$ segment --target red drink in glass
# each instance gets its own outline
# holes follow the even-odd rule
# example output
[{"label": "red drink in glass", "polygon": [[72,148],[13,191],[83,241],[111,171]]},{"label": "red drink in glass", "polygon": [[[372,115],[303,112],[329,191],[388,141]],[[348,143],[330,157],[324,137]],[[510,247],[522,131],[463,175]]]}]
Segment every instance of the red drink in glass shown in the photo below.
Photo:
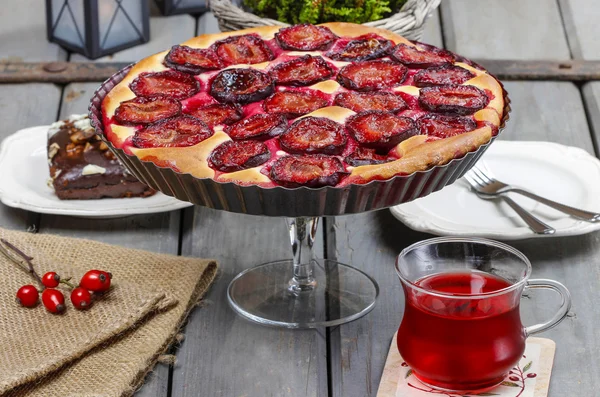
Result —
[{"label": "red drink in glass", "polygon": [[[528,336],[544,331],[556,325],[566,316],[571,304],[570,294],[562,284],[552,280],[533,280],[529,278],[532,270],[530,262],[522,253],[507,245],[490,240],[478,238],[445,237],[426,240],[409,246],[398,255],[396,269],[405,294],[405,311],[397,336],[398,349],[403,358],[412,369],[415,376],[424,383],[447,394],[473,395],[478,394],[501,383],[509,372],[520,360],[525,349],[525,341]],[[562,303],[554,317],[545,323],[524,327],[521,322],[519,310],[520,299],[524,288],[549,288],[560,294]]]},{"label": "red drink in glass", "polygon": [[520,359],[525,349],[526,335],[520,319],[518,300],[521,292],[496,295],[486,298],[473,299],[472,295],[489,294],[510,287],[512,283],[495,275],[474,270],[433,274],[417,280],[414,284],[428,291],[454,295],[447,297],[418,293],[406,294],[406,304],[403,320],[398,332],[398,347],[402,356],[422,382],[446,389],[459,390],[485,389],[501,382],[509,371]]}]

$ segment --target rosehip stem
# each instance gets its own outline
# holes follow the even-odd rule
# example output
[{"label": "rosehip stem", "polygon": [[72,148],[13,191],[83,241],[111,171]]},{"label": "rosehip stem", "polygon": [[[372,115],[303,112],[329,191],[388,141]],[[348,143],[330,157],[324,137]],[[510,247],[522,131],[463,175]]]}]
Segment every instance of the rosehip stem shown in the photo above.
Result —
[{"label": "rosehip stem", "polygon": [[[27,255],[19,249],[4,239],[0,239],[0,252],[8,259],[24,270],[30,273],[35,280],[41,285],[43,290],[45,288],[43,284],[40,276],[35,272],[32,261],[34,258]],[[22,259],[21,260],[15,257],[15,254]]]},{"label": "rosehip stem", "polygon": [[72,289],[76,288],[77,286],[69,282],[69,280],[72,278],[68,278],[66,279],[62,279],[58,282],[66,285]]}]

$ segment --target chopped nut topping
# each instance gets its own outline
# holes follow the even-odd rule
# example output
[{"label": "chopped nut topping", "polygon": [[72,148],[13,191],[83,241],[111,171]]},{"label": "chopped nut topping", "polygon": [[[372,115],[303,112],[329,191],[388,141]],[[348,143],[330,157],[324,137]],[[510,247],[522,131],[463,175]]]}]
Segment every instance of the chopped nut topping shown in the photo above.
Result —
[{"label": "chopped nut topping", "polygon": [[93,149],[93,145],[88,142],[86,142],[85,146],[83,151],[86,152],[87,152]]},{"label": "chopped nut topping", "polygon": [[106,170],[104,167],[102,167],[92,164],[87,164],[82,170],[82,175],[105,174]]},{"label": "chopped nut topping", "polygon": [[109,148],[106,144],[105,142],[101,142],[98,148],[100,149],[98,150],[105,151],[109,149]]},{"label": "chopped nut topping", "polygon": [[48,149],[48,156],[49,160],[52,160],[53,158],[58,152],[60,148],[59,144],[55,142],[51,144]]},{"label": "chopped nut topping", "polygon": [[82,143],[88,141],[94,134],[93,130],[87,131],[79,130],[75,130],[71,132],[70,138],[72,142],[77,143]]},{"label": "chopped nut topping", "polygon": [[88,117],[87,114],[73,114],[69,116],[68,120],[72,122],[74,122],[80,120],[86,119]]},{"label": "chopped nut topping", "polygon": [[71,157],[75,157],[80,155],[83,151],[83,146],[81,145],[77,145],[73,143],[69,143],[66,147],[66,150],[67,156]]}]

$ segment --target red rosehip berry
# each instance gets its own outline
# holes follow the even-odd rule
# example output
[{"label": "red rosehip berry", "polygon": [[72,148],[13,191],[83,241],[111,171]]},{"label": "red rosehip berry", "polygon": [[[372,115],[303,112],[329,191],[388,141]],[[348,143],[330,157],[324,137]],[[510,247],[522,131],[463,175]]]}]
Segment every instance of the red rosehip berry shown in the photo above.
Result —
[{"label": "red rosehip berry", "polygon": [[526,377],[530,378],[534,378],[538,375],[534,373],[530,373],[526,375],[528,376]]},{"label": "red rosehip berry", "polygon": [[102,292],[107,291],[110,287],[112,274],[111,273],[99,270],[89,270],[81,279],[79,285],[84,288],[90,291],[95,292]]},{"label": "red rosehip berry", "polygon": [[77,287],[72,290],[70,297],[72,303],[75,308],[79,310],[83,310],[87,309],[91,306],[92,300],[92,294],[86,289],[81,287]]},{"label": "red rosehip berry", "polygon": [[59,314],[65,311],[65,303],[64,296],[61,291],[54,289],[50,288],[46,288],[42,293],[42,302],[46,309],[50,312],[54,314]]},{"label": "red rosehip berry", "polygon": [[24,285],[17,291],[16,298],[17,302],[21,305],[25,307],[33,307],[37,305],[39,298],[39,293],[35,286],[31,285]]},{"label": "red rosehip berry", "polygon": [[54,288],[58,286],[60,282],[60,276],[55,272],[48,272],[43,275],[42,280],[43,285],[48,288]]},{"label": "red rosehip berry", "polygon": [[516,376],[511,376],[508,378],[512,381],[519,381],[520,379]]}]

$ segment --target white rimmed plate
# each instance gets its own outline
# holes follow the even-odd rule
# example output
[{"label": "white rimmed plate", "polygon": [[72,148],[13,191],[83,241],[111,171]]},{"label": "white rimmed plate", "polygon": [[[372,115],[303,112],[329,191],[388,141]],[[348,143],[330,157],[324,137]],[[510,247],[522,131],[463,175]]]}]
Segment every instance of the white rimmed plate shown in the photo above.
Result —
[{"label": "white rimmed plate", "polygon": [[39,126],[20,130],[3,140],[0,146],[0,201],[6,205],[13,207],[40,213],[86,217],[113,217],[171,211],[191,206],[191,203],[178,200],[158,192],[152,196],[144,198],[132,198],[89,200],[60,200],[55,194],[53,189],[47,183],[50,177],[47,159],[47,132],[50,126]]},{"label": "white rimmed plate", "polygon": [[[600,222],[592,223],[581,221],[517,194],[509,193],[512,198],[543,221],[556,229],[556,233],[551,236],[534,234],[514,212],[511,208],[500,200],[484,200],[477,197],[471,190],[466,180],[462,178],[453,184],[426,197],[390,208],[393,215],[412,229],[442,236],[476,236],[504,240],[515,240],[539,237],[553,237],[579,235],[600,229]],[[548,142],[496,141],[482,157],[497,179],[529,190],[541,196],[575,207],[591,211],[600,212],[600,160],[581,149]]]}]

